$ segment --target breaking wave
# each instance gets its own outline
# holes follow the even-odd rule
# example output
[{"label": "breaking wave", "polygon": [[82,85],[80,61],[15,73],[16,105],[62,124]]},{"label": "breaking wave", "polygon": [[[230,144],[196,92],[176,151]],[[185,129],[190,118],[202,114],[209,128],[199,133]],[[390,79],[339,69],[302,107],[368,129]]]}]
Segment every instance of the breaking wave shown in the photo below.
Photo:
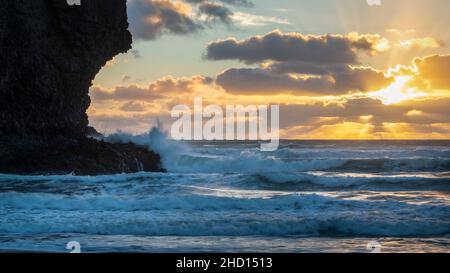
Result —
[{"label": "breaking wave", "polygon": [[413,237],[435,236],[446,239],[450,234],[450,142],[393,142],[281,141],[279,150],[272,152],[260,152],[258,143],[242,142],[225,143],[221,142],[176,142],[169,139],[161,129],[155,128],[140,137],[117,132],[105,139],[111,142],[133,142],[158,152],[168,173],[144,173],[96,176],[32,176],[0,175],[0,236],[8,238],[14,235],[25,238],[46,234],[81,234],[100,237],[104,235],[169,236],[267,236],[336,237],[351,236],[381,237],[386,236]]},{"label": "breaking wave", "polygon": [[450,148],[438,146],[415,146],[405,145],[401,142],[396,145],[381,148],[371,143],[367,148],[360,145],[350,145],[346,142],[326,142],[312,143],[307,147],[308,142],[301,144],[289,141],[281,142],[280,149],[274,152],[260,152],[258,144],[221,145],[225,143],[219,143],[215,145],[191,144],[170,140],[160,128],[153,128],[149,133],[137,136],[121,133],[117,133],[108,137],[106,141],[117,142],[132,142],[148,147],[161,155],[164,167],[171,172],[192,173],[253,173],[286,172],[325,171],[366,172],[445,172],[450,170]]},{"label": "breaking wave", "polygon": [[419,205],[395,201],[345,200],[313,194],[294,194],[254,197],[250,198],[246,197],[203,195],[198,194],[158,196],[137,198],[133,196],[125,197],[103,195],[99,196],[91,195],[75,197],[43,194],[31,194],[25,195],[4,193],[0,197],[0,205],[10,213],[1,212],[0,233],[44,233],[49,232],[62,233],[123,234],[162,236],[166,235],[193,236],[225,235],[230,236],[257,235],[277,236],[300,235],[330,236],[337,235],[408,236],[449,234],[450,230],[449,220],[450,210],[449,206],[426,204]]}]

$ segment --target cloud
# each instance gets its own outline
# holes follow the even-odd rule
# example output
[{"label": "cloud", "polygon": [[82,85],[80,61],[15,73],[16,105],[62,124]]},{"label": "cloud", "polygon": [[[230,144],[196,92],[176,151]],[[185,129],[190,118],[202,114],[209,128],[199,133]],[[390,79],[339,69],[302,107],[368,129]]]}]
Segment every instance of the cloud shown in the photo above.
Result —
[{"label": "cloud", "polygon": [[[399,137],[422,138],[448,138],[450,134],[450,98],[440,97],[427,97],[402,101],[395,104],[385,105],[382,100],[368,95],[358,94],[334,97],[314,98],[306,99],[281,96],[277,98],[256,97],[235,96],[249,93],[249,87],[242,87],[243,91],[227,94],[211,85],[214,79],[199,76],[176,78],[169,76],[150,83],[146,86],[118,86],[112,89],[97,87],[90,88],[93,103],[89,113],[91,124],[95,126],[102,132],[113,132],[118,129],[135,133],[146,132],[157,118],[165,118],[167,124],[171,124],[170,109],[176,104],[192,105],[193,97],[202,95],[206,104],[244,104],[255,103],[260,104],[275,103],[280,105],[280,122],[283,137],[322,138],[338,137],[373,138],[394,138]],[[329,74],[355,73],[354,78],[367,77],[365,73],[382,73],[371,68],[361,67],[336,66],[325,71],[324,75],[319,74],[315,77],[295,77],[288,74],[274,72],[267,68],[236,69],[234,77],[238,77],[248,73],[255,74],[255,82],[261,88],[266,88],[268,94],[277,94],[279,87],[284,85],[296,90],[287,93],[303,94],[304,90],[310,90],[311,94],[329,94],[322,92],[336,88],[337,81]],[[246,81],[231,80],[227,83],[239,84]],[[258,77],[268,77],[267,81],[259,79]],[[433,59],[423,58],[434,63]],[[259,94],[261,90],[254,90]]]},{"label": "cloud", "polygon": [[[392,138],[401,137],[424,138],[448,138],[450,134],[450,107],[450,98],[430,98],[405,101],[394,105],[385,105],[380,99],[363,96],[354,96],[317,102],[291,103],[280,103],[280,126],[284,137],[329,138],[349,137],[370,138]],[[163,118],[168,125],[174,120],[170,119],[170,102],[149,103],[142,101],[128,101],[119,104],[119,111],[112,111],[105,113],[100,110],[91,112],[90,117],[91,123],[97,127],[101,132],[112,132],[118,129],[133,132],[143,132],[149,129],[151,124],[158,118]],[[216,104],[231,102],[235,104],[243,103],[238,98],[232,96],[221,102],[215,101]],[[188,105],[192,97],[186,98]]]},{"label": "cloud", "polygon": [[143,57],[142,56],[139,50],[135,49],[129,51],[135,59],[139,59]]},{"label": "cloud", "polygon": [[428,85],[430,89],[441,89],[450,90],[450,55],[435,55],[422,58],[418,58],[414,60],[414,64],[417,69],[416,81],[424,81]]},{"label": "cloud", "polygon": [[128,5],[130,28],[134,38],[146,40],[153,40],[166,33],[179,34],[186,34],[198,31],[203,28],[203,27],[192,19],[190,6],[180,2],[174,2],[163,0],[132,0]]},{"label": "cloud", "polygon": [[122,82],[124,83],[129,82],[132,78],[130,76],[126,75],[122,78]]},{"label": "cloud", "polygon": [[116,65],[117,63],[118,65],[118,61],[117,58],[114,58],[109,61],[105,63],[104,68],[110,68]]},{"label": "cloud", "polygon": [[134,37],[139,40],[154,40],[165,34],[172,34],[183,35],[193,33],[203,29],[211,22],[221,22],[229,25],[233,24],[234,13],[228,6],[252,7],[253,3],[247,0],[186,0],[182,1],[160,0],[130,0],[128,6],[130,29]]},{"label": "cloud", "polygon": [[233,21],[242,26],[250,27],[263,26],[270,24],[276,24],[287,25],[292,24],[286,19],[281,19],[276,17],[268,16],[255,15],[253,14],[242,12],[235,12],[232,18]]},{"label": "cloud", "polygon": [[417,32],[417,30],[413,29],[401,29],[391,28],[389,29],[385,29],[386,33],[388,33],[396,35],[405,35],[416,34]]},{"label": "cloud", "polygon": [[170,111],[172,105],[186,102],[186,100],[191,101],[197,92],[201,92],[209,87],[214,81],[212,78],[199,76],[176,78],[171,76],[167,76],[152,82],[145,86],[133,84],[125,86],[116,86],[110,89],[100,86],[93,86],[90,90],[90,94],[92,102],[88,111],[90,123],[102,133],[111,133],[117,130],[121,130],[134,133],[140,133],[148,131],[155,123],[156,119],[164,119],[168,125],[171,120]]},{"label": "cloud", "polygon": [[299,74],[320,75],[324,75],[343,70],[348,69],[348,64],[320,64],[307,62],[297,61],[287,61],[285,62],[275,62],[264,66],[265,68],[270,70],[276,73],[282,74],[291,73]]},{"label": "cloud", "polygon": [[325,93],[332,90],[332,83],[331,79],[319,78],[296,78],[283,74],[271,73],[271,71],[258,68],[244,68],[240,69],[229,69],[218,76],[216,81],[218,85],[225,89],[228,93],[242,95],[253,95],[257,94],[262,95],[269,95],[287,93],[292,93],[298,95],[311,95],[321,93],[319,92]]},{"label": "cloud", "polygon": [[385,88],[394,82],[394,78],[386,75],[381,71],[368,67],[353,67],[346,65],[318,66],[302,63],[277,63],[264,68],[252,68],[230,69],[227,70],[217,76],[216,83],[223,88],[229,93],[233,94],[248,95],[259,95],[292,94],[297,96],[326,95],[339,95],[348,93],[352,91],[368,92]]},{"label": "cloud", "polygon": [[389,38],[396,41],[393,43],[393,47],[401,49],[410,49],[414,50],[433,49],[439,48],[445,46],[445,41],[432,37],[415,37],[418,32],[414,29],[410,29],[402,30],[393,28],[395,29],[386,29],[386,33]]},{"label": "cloud", "polygon": [[365,92],[383,89],[388,86],[394,82],[394,78],[385,75],[384,72],[368,67],[358,67],[354,68],[348,67],[347,68],[337,72],[333,72],[331,75],[335,81],[333,88],[335,90],[341,91],[345,93],[349,91],[361,91]]},{"label": "cloud", "polygon": [[384,88],[393,83],[394,78],[386,75],[381,71],[368,67],[359,67],[358,52],[364,52],[372,56],[383,49],[388,42],[379,35],[351,33],[346,35],[305,35],[298,33],[282,33],[279,29],[261,36],[255,36],[239,41],[234,38],[208,43],[205,56],[209,60],[238,60],[247,64],[259,64],[258,68],[229,69],[218,75],[216,83],[230,93],[247,95],[260,94],[269,95],[290,93],[298,96],[311,95],[331,95],[344,94],[354,91],[368,92]]},{"label": "cloud", "polygon": [[394,77],[386,76],[384,72],[368,67],[354,67],[347,65],[337,64],[328,65],[299,62],[282,62],[280,63],[274,63],[267,66],[267,69],[277,73],[283,74],[292,73],[310,75],[318,75],[332,77],[334,83],[332,88],[335,90],[348,91],[352,90],[365,91],[369,91],[381,89],[393,83]]},{"label": "cloud", "polygon": [[214,20],[212,21],[218,20],[224,23],[229,25],[232,24],[232,19],[233,13],[231,10],[224,6],[213,3],[208,2],[204,2],[199,5],[198,10],[199,8],[199,13],[205,15],[208,21],[209,20]]},{"label": "cloud", "polygon": [[284,33],[277,30],[261,36],[254,36],[248,39],[239,41],[234,38],[213,42],[207,45],[205,57],[210,60],[238,60],[248,64],[264,62],[269,60],[274,61],[300,61],[314,63],[321,63],[325,64],[340,63],[353,64],[357,62],[357,50],[363,51],[373,54],[379,50],[379,46],[384,40],[378,35],[361,35],[356,33],[352,33],[347,35],[305,35],[298,33]]},{"label": "cloud", "polygon": [[414,38],[400,41],[397,45],[401,48],[408,49],[434,49],[439,48],[444,46],[446,44],[441,40],[440,40],[430,37],[426,37],[424,38]]},{"label": "cloud", "polygon": [[153,91],[161,94],[168,93],[174,94],[179,93],[186,93],[186,92],[190,93],[194,91],[196,87],[203,85],[207,85],[212,83],[214,80],[208,77],[198,76],[188,77],[176,78],[168,76],[153,82],[149,85],[149,89]]},{"label": "cloud", "polygon": [[156,125],[156,117],[152,114],[143,113],[121,114],[94,114],[89,115],[90,124],[96,128],[98,132],[106,135],[117,132],[118,130],[127,132],[136,133],[141,133],[148,132],[151,127]]},{"label": "cloud", "polygon": [[388,86],[395,80],[382,72],[371,68],[361,67],[356,68],[346,67],[326,75],[325,71],[314,71],[323,75],[319,76],[313,76],[309,75],[303,76],[297,76],[277,73],[270,69],[252,68],[230,69],[218,75],[216,82],[229,93],[244,95],[263,95],[286,94],[288,93],[299,96],[314,95],[336,95],[350,92],[351,91],[361,91],[365,92],[369,91],[378,90]]},{"label": "cloud", "polygon": [[128,112],[146,112],[147,110],[147,108],[145,104],[141,102],[131,101],[124,103],[120,108],[121,111]]},{"label": "cloud", "polygon": [[90,89],[90,95],[93,102],[110,101],[112,100],[117,101],[124,101],[133,100],[148,101],[150,102],[161,97],[161,95],[148,88],[135,85],[131,85],[129,86],[119,86],[115,87],[112,91],[108,90],[99,86],[95,86]]},{"label": "cloud", "polygon": [[151,83],[147,86],[134,85],[124,86],[117,86],[110,90],[107,89],[100,86],[95,86],[90,89],[90,95],[94,103],[105,101],[133,101],[150,102],[168,95],[175,95],[183,93],[193,93],[198,86],[212,84],[213,78],[198,76],[178,78],[167,76]]},{"label": "cloud", "polygon": [[[422,127],[428,125],[450,123],[450,109],[448,106],[450,102],[449,98],[414,100],[406,101],[402,103],[394,105],[384,105],[380,99],[365,97],[355,97],[336,101],[319,102],[311,104],[293,104],[280,106],[280,119],[282,128],[290,128],[300,126],[306,126],[312,129],[317,129],[323,126],[343,124],[344,123],[356,123],[370,125],[375,132],[369,132],[372,133],[383,132],[387,130],[386,126],[394,124],[406,124],[412,127]],[[428,131],[429,135],[434,131]],[[450,134],[448,130],[445,133]]]},{"label": "cloud", "polygon": [[248,7],[252,7],[254,6],[253,2],[252,2],[248,0],[218,0],[220,1],[227,4],[231,5],[242,6]]}]

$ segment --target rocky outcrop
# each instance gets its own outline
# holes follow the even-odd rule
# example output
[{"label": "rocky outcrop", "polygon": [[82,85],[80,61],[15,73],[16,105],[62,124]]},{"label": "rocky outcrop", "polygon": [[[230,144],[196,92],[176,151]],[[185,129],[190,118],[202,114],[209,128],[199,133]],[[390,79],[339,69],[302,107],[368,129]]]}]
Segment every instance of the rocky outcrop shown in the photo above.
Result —
[{"label": "rocky outcrop", "polygon": [[[116,55],[130,49],[132,40],[128,27],[126,8],[126,0],[94,0],[82,1],[82,6],[69,6],[66,0],[3,0],[0,7],[0,172],[28,173],[39,172],[76,172],[93,174],[137,171],[136,166],[143,166],[143,170],[153,171],[158,170],[159,158],[156,154],[130,144],[110,144],[93,140],[86,137],[90,130],[86,111],[90,104],[89,89],[95,76],[104,65]],[[28,166],[21,165],[25,158],[30,158]],[[38,154],[40,160],[32,161]]]},{"label": "rocky outcrop", "polygon": [[130,143],[126,144],[115,143],[114,144],[89,138],[73,138],[57,137],[51,140],[25,139],[18,140],[16,139],[0,140],[0,173],[23,174],[66,174],[71,173],[77,175],[91,175],[108,174],[129,173],[145,171],[162,171],[158,163],[160,159],[158,155],[149,151],[144,147],[140,147]]},{"label": "rocky outcrop", "polygon": [[83,135],[88,126],[86,111],[90,103],[88,90],[95,76],[106,62],[121,52],[125,52],[131,47],[131,35],[127,29],[126,0],[96,0],[82,1],[82,6],[69,6],[66,0],[3,0],[0,6],[0,37],[1,45],[0,61],[1,65],[0,96],[0,135],[70,135]]}]

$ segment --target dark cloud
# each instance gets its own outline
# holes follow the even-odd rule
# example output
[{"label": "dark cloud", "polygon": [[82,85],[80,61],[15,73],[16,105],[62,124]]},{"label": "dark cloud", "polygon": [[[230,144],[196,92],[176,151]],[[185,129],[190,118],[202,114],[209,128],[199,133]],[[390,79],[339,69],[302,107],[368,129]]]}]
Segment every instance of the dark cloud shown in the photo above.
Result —
[{"label": "dark cloud", "polygon": [[383,72],[367,67],[353,68],[348,67],[340,71],[333,72],[331,75],[335,82],[333,89],[337,91],[341,91],[345,93],[349,91],[362,91],[364,92],[378,90],[382,89],[390,85],[394,82],[394,78],[386,76]]},{"label": "dark cloud", "polygon": [[336,64],[331,64],[327,65],[301,62],[283,62],[279,63],[274,63],[267,67],[268,69],[274,72],[282,74],[290,73],[310,75],[327,75],[333,78],[334,83],[332,87],[334,91],[350,91],[354,90],[361,91],[370,91],[382,89],[388,86],[394,82],[394,78],[386,76],[383,72],[369,67],[352,67],[348,65]]},{"label": "dark cloud", "polygon": [[298,62],[292,61],[288,61],[284,62],[278,62],[272,63],[266,68],[276,73],[282,74],[291,73],[301,74],[318,75],[324,75],[329,74],[332,72],[344,70],[348,68],[348,65],[344,64],[320,64],[312,63],[297,61]]},{"label": "dark cloud", "polygon": [[231,10],[224,6],[213,3],[206,2],[199,5],[199,13],[203,14],[208,18],[206,19],[215,21],[218,20],[226,24],[232,24],[232,20],[231,15],[232,17],[233,13]]},{"label": "dark cloud", "polygon": [[[128,9],[130,25],[130,29],[135,38],[143,40],[153,40],[164,34],[176,34],[181,35],[195,32],[204,29],[204,25],[213,22],[221,22],[231,26],[233,13],[228,6],[239,6],[250,7],[254,4],[247,0],[186,0],[183,2],[164,0],[131,0],[128,5]],[[196,18],[191,14],[192,10],[196,10],[199,15],[205,15],[208,20],[204,21],[200,20],[200,16]]]},{"label": "dark cloud", "polygon": [[136,39],[153,40],[165,33],[184,34],[195,32],[203,28],[202,26],[193,20],[188,12],[188,7],[184,4],[161,0],[162,1],[142,0],[133,0],[128,4],[130,27],[131,31]]},{"label": "dark cloud", "polygon": [[364,35],[353,33],[346,35],[304,35],[297,33],[283,33],[279,31],[274,31],[262,36],[255,36],[239,41],[233,38],[210,43],[207,47],[206,58],[214,60],[237,60],[250,64],[259,64],[261,68],[235,69],[230,69],[217,76],[217,84],[224,88],[227,92],[237,94],[269,94],[291,93],[297,95],[312,95],[343,94],[353,91],[374,91],[388,86],[393,82],[393,78],[387,77],[383,72],[367,67],[354,67],[358,62],[358,50],[371,54],[377,52],[377,45],[383,38],[377,35]]},{"label": "dark cloud", "polygon": [[254,36],[248,39],[240,41],[233,38],[210,43],[207,47],[205,58],[212,60],[238,60],[250,64],[263,62],[268,60],[281,62],[290,61],[299,61],[318,64],[334,64],[338,63],[353,64],[357,63],[357,55],[356,50],[361,50],[370,53],[376,52],[376,45],[380,41],[381,37],[377,35],[361,35],[357,34],[341,35],[304,35],[297,33],[283,33],[279,31],[274,31],[262,36]]},{"label": "dark cloud", "polygon": [[255,68],[229,69],[217,76],[216,82],[229,93],[245,95],[257,94],[264,95],[269,95],[287,93],[301,96],[308,95],[332,95],[347,93],[351,91],[371,91],[381,89],[390,85],[395,79],[385,76],[383,72],[370,68],[353,68],[346,66],[336,66],[333,70],[329,71],[325,68],[303,67],[306,69],[301,73],[307,76],[295,76],[283,73],[278,73],[279,70]]},{"label": "dark cloud", "polygon": [[285,93],[292,93],[298,95],[310,95],[329,92],[332,93],[332,87],[333,83],[330,78],[326,78],[322,77],[318,78],[294,78],[288,75],[273,73],[271,71],[262,69],[243,68],[241,69],[230,69],[217,76],[216,82],[229,93],[235,94],[250,95],[254,94],[269,95]]},{"label": "dark cloud", "polygon": [[186,0],[184,1],[193,4],[198,8],[198,14],[206,16],[207,22],[215,22],[219,21],[227,25],[232,25],[233,23],[232,17],[235,13],[227,6],[235,6],[252,7],[253,3],[247,0]]}]

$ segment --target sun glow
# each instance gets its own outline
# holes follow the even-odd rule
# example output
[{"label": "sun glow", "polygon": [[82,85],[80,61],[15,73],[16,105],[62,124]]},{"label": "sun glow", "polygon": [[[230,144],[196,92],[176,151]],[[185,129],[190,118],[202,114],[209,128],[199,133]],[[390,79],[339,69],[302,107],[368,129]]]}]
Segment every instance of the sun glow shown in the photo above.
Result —
[{"label": "sun glow", "polygon": [[407,100],[412,99],[423,96],[425,94],[406,84],[412,80],[412,76],[395,76],[395,82],[388,87],[384,89],[368,93],[368,95],[373,97],[380,98],[384,104],[388,105],[398,103]]}]

